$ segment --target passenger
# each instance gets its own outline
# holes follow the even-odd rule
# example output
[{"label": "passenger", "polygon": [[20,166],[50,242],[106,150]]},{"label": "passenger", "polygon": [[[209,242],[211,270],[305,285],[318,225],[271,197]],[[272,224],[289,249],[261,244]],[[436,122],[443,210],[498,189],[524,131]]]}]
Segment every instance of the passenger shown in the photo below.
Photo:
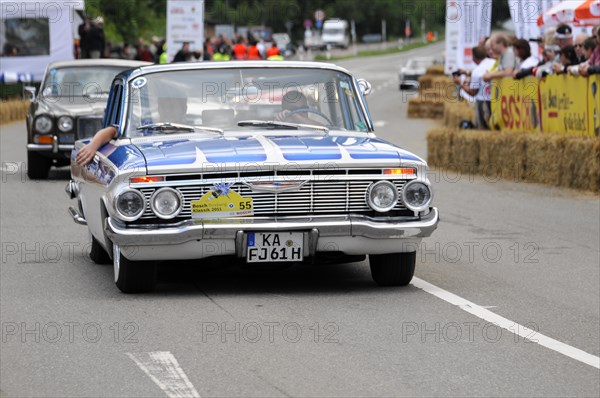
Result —
[{"label": "passenger", "polygon": [[[187,99],[183,97],[159,97],[157,104],[159,117],[157,123],[185,123],[185,119],[187,111]],[[92,161],[97,151],[104,145],[109,142],[114,138],[117,138],[117,130],[116,126],[112,125],[99,130],[92,139],[91,142],[82,147],[77,153],[75,161],[77,165],[84,166]]]}]

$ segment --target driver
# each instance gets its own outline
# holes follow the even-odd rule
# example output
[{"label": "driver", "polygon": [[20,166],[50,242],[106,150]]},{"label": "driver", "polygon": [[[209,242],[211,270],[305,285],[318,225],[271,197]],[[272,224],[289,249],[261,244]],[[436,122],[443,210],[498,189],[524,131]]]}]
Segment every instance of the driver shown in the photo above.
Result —
[{"label": "driver", "polygon": [[289,91],[282,97],[282,110],[274,115],[276,120],[280,121],[304,124],[320,124],[308,117],[308,112],[303,112],[300,110],[309,110],[308,101],[305,95],[299,91],[293,90],[294,91]]}]

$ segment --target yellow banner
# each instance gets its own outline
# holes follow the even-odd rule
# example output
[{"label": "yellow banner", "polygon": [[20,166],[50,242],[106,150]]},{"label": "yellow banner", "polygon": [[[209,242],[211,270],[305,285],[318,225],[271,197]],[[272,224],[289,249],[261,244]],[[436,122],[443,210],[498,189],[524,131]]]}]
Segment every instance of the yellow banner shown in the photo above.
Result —
[{"label": "yellow banner", "polygon": [[511,78],[497,79],[493,81],[491,101],[491,115],[490,125],[492,129],[507,131],[539,131],[539,120],[538,89],[539,83],[537,79],[533,77],[518,80]]},{"label": "yellow banner", "polygon": [[593,135],[592,120],[590,123],[590,106],[588,102],[592,102],[592,94],[587,92],[591,89],[592,83],[598,79],[594,77],[589,79],[582,77],[576,77],[563,74],[548,76],[541,81],[539,89],[540,95],[540,108],[542,132],[549,133],[559,133],[573,135]]},{"label": "yellow banner", "polygon": [[598,138],[600,131],[600,75],[593,75],[588,78],[588,85],[589,83],[588,92],[588,130],[589,134],[594,135]]}]

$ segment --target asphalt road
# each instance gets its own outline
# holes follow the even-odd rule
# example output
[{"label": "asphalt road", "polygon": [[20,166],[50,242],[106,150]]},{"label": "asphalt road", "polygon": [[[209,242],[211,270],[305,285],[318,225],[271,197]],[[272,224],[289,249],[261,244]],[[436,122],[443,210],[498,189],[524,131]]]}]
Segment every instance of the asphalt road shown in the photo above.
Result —
[{"label": "asphalt road", "polygon": [[[64,192],[69,170],[54,170],[49,181],[35,182],[26,179],[25,123],[1,126],[0,240],[2,247],[0,270],[0,397],[34,396],[38,397],[333,396],[600,396],[600,279],[599,270],[600,202],[597,196],[556,188],[433,170],[430,174],[442,220],[433,237],[424,242],[417,257],[417,278],[406,288],[378,288],[371,280],[368,263],[251,270],[230,267],[225,264],[167,263],[161,268],[159,289],[153,294],[124,295],[113,285],[112,266],[98,266],[87,259],[87,228],[73,224],[66,210],[69,202]],[[411,53],[339,62],[375,88],[368,100],[379,136],[426,156],[425,134],[434,122],[406,119],[406,99],[398,90],[397,71]],[[440,53],[441,45],[436,45],[413,53]]]}]

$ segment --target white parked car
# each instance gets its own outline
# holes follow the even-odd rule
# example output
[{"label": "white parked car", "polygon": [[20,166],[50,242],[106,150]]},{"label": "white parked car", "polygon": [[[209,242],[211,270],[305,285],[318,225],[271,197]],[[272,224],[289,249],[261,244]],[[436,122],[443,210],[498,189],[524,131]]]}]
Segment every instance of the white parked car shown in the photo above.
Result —
[{"label": "white parked car", "polygon": [[425,74],[428,67],[432,66],[436,63],[433,57],[416,57],[409,60],[406,65],[401,68],[399,76],[399,89],[403,90],[408,88],[417,90],[419,87],[419,77]]}]

